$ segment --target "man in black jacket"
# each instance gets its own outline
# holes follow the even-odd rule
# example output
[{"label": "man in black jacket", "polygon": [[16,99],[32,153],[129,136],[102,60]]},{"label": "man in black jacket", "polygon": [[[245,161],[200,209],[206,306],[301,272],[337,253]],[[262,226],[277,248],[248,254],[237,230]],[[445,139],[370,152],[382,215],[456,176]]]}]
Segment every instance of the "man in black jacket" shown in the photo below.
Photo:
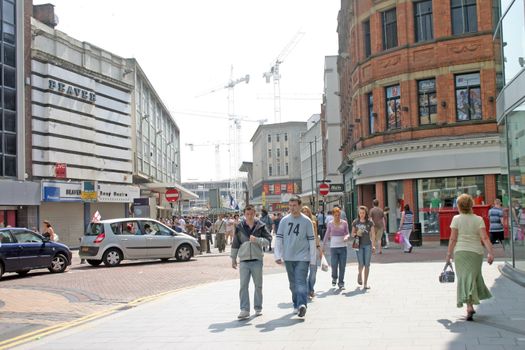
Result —
[{"label": "man in black jacket", "polygon": [[240,307],[241,311],[237,318],[242,319],[247,319],[250,315],[250,310],[249,287],[250,277],[252,278],[255,286],[254,295],[254,303],[255,315],[258,316],[262,314],[262,291],[263,259],[264,255],[263,248],[268,246],[271,237],[263,223],[255,219],[255,208],[251,205],[247,205],[244,210],[244,219],[235,228],[231,251],[232,267],[237,269],[237,257],[240,261]]}]

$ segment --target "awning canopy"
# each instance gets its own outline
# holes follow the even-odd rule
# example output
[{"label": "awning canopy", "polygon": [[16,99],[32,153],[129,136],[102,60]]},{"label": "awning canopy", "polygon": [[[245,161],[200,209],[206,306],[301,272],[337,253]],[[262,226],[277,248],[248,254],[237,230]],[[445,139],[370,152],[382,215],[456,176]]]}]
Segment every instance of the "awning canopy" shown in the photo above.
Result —
[{"label": "awning canopy", "polygon": [[179,199],[183,200],[187,200],[198,199],[199,197],[198,195],[192,192],[181,185],[181,184],[174,182],[170,183],[147,183],[140,186],[142,186],[153,191],[161,193],[165,193],[169,189],[177,189],[179,192]]}]

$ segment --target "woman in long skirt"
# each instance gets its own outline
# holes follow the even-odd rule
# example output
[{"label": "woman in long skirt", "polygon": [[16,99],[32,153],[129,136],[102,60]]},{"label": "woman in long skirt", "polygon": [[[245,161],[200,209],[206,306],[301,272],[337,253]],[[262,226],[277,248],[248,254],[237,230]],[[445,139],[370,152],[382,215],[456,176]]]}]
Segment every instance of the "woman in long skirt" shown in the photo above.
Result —
[{"label": "woman in long skirt", "polygon": [[491,265],[494,259],[493,254],[493,247],[487,234],[484,222],[482,218],[472,213],[473,200],[471,196],[467,194],[463,194],[458,197],[457,203],[460,214],[455,216],[451,223],[451,233],[446,260],[449,264],[453,254],[457,276],[457,307],[461,307],[466,303],[467,321],[473,321],[473,316],[476,312],[473,305],[478,305],[481,300],[487,299],[492,296],[484,282],[481,270],[484,251],[482,243],[488,251],[487,258],[487,262]]}]

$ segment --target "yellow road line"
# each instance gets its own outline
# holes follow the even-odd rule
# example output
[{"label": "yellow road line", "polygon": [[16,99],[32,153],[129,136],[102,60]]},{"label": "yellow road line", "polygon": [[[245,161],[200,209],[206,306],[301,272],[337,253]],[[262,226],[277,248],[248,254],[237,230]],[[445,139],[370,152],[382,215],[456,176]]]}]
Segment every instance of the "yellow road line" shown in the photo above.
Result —
[{"label": "yellow road line", "polygon": [[130,308],[131,307],[135,307],[141,304],[155,300],[169,294],[176,294],[196,286],[191,286],[172,291],[168,291],[153,295],[136,299],[123,305],[120,305],[85,316],[78,319],[51,326],[14,337],[0,342],[0,350],[6,349],[39,339],[46,336],[71,328],[78,326],[83,324],[109,315],[121,310]]}]

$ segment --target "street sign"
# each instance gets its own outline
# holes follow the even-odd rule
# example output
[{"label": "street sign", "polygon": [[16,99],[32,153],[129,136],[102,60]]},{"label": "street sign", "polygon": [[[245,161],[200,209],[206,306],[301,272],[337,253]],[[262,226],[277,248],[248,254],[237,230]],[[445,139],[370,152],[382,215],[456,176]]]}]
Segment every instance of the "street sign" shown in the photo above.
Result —
[{"label": "street sign", "polygon": [[340,183],[342,184],[330,184],[330,192],[344,192],[344,184]]},{"label": "street sign", "polygon": [[177,189],[168,189],[165,194],[166,200],[169,202],[176,202],[179,198],[179,193]]},{"label": "street sign", "polygon": [[325,183],[323,183],[319,185],[319,194],[323,196],[328,195],[328,194],[330,190],[329,185]]}]

